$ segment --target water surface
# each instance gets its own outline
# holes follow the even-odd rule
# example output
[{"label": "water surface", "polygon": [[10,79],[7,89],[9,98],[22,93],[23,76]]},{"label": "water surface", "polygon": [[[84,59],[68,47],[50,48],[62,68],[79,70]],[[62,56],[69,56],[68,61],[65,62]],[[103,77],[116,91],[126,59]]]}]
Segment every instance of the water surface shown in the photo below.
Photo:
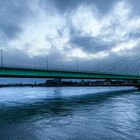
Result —
[{"label": "water surface", "polygon": [[1,88],[0,91],[0,140],[102,140],[106,140],[110,139],[117,140],[140,140],[140,92],[131,89],[133,87],[68,87],[38,88],[34,88],[24,87],[22,88]]}]

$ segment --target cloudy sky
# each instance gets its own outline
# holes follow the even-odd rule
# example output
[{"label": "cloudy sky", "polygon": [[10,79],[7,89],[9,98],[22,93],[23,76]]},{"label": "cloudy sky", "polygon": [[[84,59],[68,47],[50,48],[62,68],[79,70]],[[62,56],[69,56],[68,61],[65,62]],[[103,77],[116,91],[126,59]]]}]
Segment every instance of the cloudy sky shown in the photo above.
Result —
[{"label": "cloudy sky", "polygon": [[[140,4],[140,0],[69,0],[0,0],[0,47],[4,53],[4,63],[12,64],[29,65],[46,65],[46,58],[48,55],[49,63],[49,67],[59,67],[76,68],[76,64],[78,63],[80,69],[92,69],[96,70],[98,63],[102,68],[111,63],[115,63],[123,59],[139,55],[140,51],[140,10],[139,8]],[[134,65],[135,70],[139,64],[138,59],[135,60],[136,66],[132,60],[131,66]],[[128,67],[123,65],[122,67]]]}]

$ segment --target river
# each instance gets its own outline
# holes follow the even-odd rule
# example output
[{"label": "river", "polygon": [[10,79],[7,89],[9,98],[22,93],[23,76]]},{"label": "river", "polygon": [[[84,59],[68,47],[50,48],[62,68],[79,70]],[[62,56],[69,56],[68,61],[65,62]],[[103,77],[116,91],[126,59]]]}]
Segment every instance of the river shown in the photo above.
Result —
[{"label": "river", "polygon": [[0,91],[0,140],[140,140],[140,92],[136,90],[131,87],[51,87],[47,88],[37,87],[33,88],[29,87],[13,88],[1,88]]}]

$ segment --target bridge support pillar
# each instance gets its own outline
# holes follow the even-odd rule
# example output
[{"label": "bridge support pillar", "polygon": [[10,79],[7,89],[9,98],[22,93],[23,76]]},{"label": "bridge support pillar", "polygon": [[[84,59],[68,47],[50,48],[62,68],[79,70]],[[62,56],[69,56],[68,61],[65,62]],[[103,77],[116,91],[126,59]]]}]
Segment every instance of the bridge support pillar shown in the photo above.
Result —
[{"label": "bridge support pillar", "polygon": [[140,80],[133,80],[134,85],[140,92]]},{"label": "bridge support pillar", "polygon": [[140,81],[138,80],[133,80],[134,85],[140,85]]},{"label": "bridge support pillar", "polygon": [[86,84],[84,79],[81,79],[80,85],[85,86]]},{"label": "bridge support pillar", "polygon": [[61,86],[62,78],[54,78],[54,82],[56,83],[56,86]]}]

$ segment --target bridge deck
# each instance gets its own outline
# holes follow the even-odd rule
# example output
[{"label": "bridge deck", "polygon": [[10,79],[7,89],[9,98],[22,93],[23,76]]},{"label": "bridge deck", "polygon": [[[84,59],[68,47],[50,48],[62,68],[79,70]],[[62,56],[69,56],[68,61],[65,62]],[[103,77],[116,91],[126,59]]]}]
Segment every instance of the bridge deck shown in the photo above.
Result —
[{"label": "bridge deck", "polygon": [[82,72],[68,71],[52,70],[33,69],[31,68],[22,68],[6,67],[0,67],[0,77],[20,77],[25,78],[23,77],[40,78],[65,78],[82,79],[114,79],[135,80],[140,80],[140,76],[136,75],[127,75],[119,74],[105,73],[89,72]]}]

